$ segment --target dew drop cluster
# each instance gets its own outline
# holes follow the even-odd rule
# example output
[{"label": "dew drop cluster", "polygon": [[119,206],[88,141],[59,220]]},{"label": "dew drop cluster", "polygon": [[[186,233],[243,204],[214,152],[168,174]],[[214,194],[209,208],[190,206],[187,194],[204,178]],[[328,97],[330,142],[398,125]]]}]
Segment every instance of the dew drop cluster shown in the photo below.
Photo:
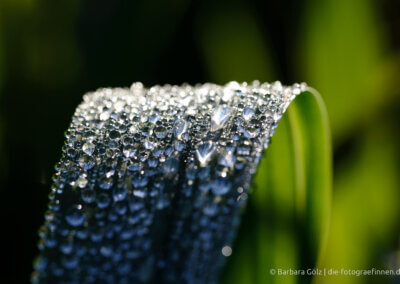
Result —
[{"label": "dew drop cluster", "polygon": [[245,205],[252,179],[264,151],[267,147],[281,117],[292,100],[306,88],[304,83],[287,87],[278,82],[272,84],[255,81],[250,84],[231,82],[223,86],[208,83],[194,86],[186,85],[176,86],[168,85],[146,88],[140,83],[135,83],[129,88],[100,89],[86,95],[76,110],[68,130],[61,160],[56,165],[44,224],[39,231],[39,255],[32,278],[32,283],[215,283],[226,258],[233,253],[232,244],[240,219],[240,213]]}]

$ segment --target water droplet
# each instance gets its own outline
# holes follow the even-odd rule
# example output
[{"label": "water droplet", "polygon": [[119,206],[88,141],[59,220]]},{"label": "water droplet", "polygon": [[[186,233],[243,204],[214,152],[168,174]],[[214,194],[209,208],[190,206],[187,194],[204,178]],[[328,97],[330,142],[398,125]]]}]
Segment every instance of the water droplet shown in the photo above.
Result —
[{"label": "water droplet", "polygon": [[222,251],[222,253],[225,257],[229,257],[232,253],[232,248],[229,246],[224,246],[221,251]]},{"label": "water droplet", "polygon": [[77,186],[81,188],[83,188],[87,185],[88,181],[84,176],[80,176],[76,181]]},{"label": "water droplet", "polygon": [[162,126],[159,126],[154,129],[154,132],[157,138],[162,139],[166,137],[167,132],[166,128]]},{"label": "water droplet", "polygon": [[225,167],[229,168],[233,168],[236,159],[235,156],[230,152],[225,152],[225,154],[220,157],[219,160],[219,164]]},{"label": "water droplet", "polygon": [[111,177],[107,177],[107,176],[103,178],[102,178],[99,183],[99,187],[103,189],[107,190],[111,188],[113,184],[113,178]]},{"label": "water droplet", "polygon": [[256,137],[259,132],[259,129],[258,129],[254,127],[246,127],[248,128],[243,129],[243,133],[245,137],[249,138],[253,138]]},{"label": "water droplet", "polygon": [[107,246],[102,246],[100,249],[100,254],[104,256],[105,257],[109,257],[111,256],[113,252],[112,247],[111,245]]},{"label": "water droplet", "polygon": [[181,139],[183,134],[187,131],[188,127],[188,122],[184,120],[180,119],[175,124],[174,128],[174,132],[175,136],[179,139]]},{"label": "water droplet", "polygon": [[72,269],[71,270],[77,267],[79,263],[79,258],[75,256],[71,255],[69,256],[64,256],[61,261],[63,266],[68,269]]},{"label": "water droplet", "polygon": [[176,175],[178,171],[179,167],[179,160],[173,157],[169,159],[168,159],[166,163],[164,165],[163,171],[165,175],[165,176],[170,178]]},{"label": "water droplet", "polygon": [[225,88],[224,88],[222,96],[222,100],[225,102],[229,102],[232,98],[234,96],[235,92],[232,88],[228,87],[227,87]]},{"label": "water droplet", "polygon": [[282,114],[278,112],[276,113],[274,113],[273,118],[275,122],[277,122],[282,118]]},{"label": "water droplet", "polygon": [[113,198],[115,202],[124,200],[127,194],[126,189],[122,187],[118,187],[120,188],[115,188],[112,193]]},{"label": "water droplet", "polygon": [[133,190],[133,195],[137,197],[142,198],[146,197],[146,193],[147,194],[145,189],[135,189],[137,190]]},{"label": "water droplet", "polygon": [[226,105],[219,105],[214,111],[211,117],[211,128],[210,130],[214,132],[224,127],[224,126],[229,120],[231,116],[232,112],[232,108]]},{"label": "water droplet", "polygon": [[215,202],[211,202],[207,204],[203,209],[203,213],[206,215],[211,217],[216,215],[218,211],[218,204],[214,203]]},{"label": "water droplet", "polygon": [[230,181],[228,178],[218,177],[213,181],[212,186],[211,188],[213,193],[216,195],[224,195],[227,193],[228,193],[232,186]]},{"label": "water droplet", "polygon": [[101,121],[104,121],[109,119],[110,115],[110,113],[108,112],[102,112],[99,117]]},{"label": "water droplet", "polygon": [[215,143],[211,141],[206,141],[208,142],[204,142],[197,145],[196,155],[201,165],[205,165],[210,161],[213,156],[216,149],[216,147]]},{"label": "water droplet", "polygon": [[77,151],[74,149],[73,148],[69,148],[67,151],[67,155],[72,158],[75,158],[77,154]]},{"label": "water droplet", "polygon": [[236,81],[231,81],[225,86],[223,91],[222,98],[223,101],[226,102],[230,101],[234,95],[236,90],[240,90],[241,87],[240,87],[239,83],[235,82]]},{"label": "water droplet", "polygon": [[75,227],[79,226],[83,224],[85,220],[85,213],[83,212],[82,205],[73,205],[72,207],[68,209],[66,213],[65,218],[68,224],[74,227]]},{"label": "water droplet", "polygon": [[116,130],[111,130],[109,133],[109,138],[115,140],[120,138],[120,132]]},{"label": "water droplet", "polygon": [[255,113],[255,111],[253,109],[249,108],[245,108],[243,111],[243,118],[247,121],[248,121],[253,118],[253,117]]},{"label": "water droplet", "polygon": [[132,179],[132,184],[134,188],[137,188],[146,186],[148,183],[148,178],[144,176],[134,176]]},{"label": "water droplet", "polygon": [[133,125],[129,128],[129,132],[133,134],[137,133],[139,131],[139,127],[137,125]]},{"label": "water droplet", "polygon": [[104,193],[102,194],[100,194],[97,199],[97,204],[98,208],[102,209],[107,207],[109,206],[111,201],[108,195]]},{"label": "water droplet", "polygon": [[168,205],[169,207],[170,202],[168,198],[169,197],[167,197],[163,195],[161,195],[158,199],[157,203],[156,205],[157,209],[161,210],[167,207]]},{"label": "water droplet", "polygon": [[95,201],[95,194],[94,190],[90,189],[86,189],[82,191],[81,196],[82,200],[86,203],[91,203]]},{"label": "water droplet", "polygon": [[123,155],[128,158],[131,158],[135,156],[136,152],[136,150],[134,146],[131,145],[127,145],[123,147]]},{"label": "water droplet", "polygon": [[95,160],[91,156],[85,155],[84,155],[79,158],[79,165],[85,170],[89,170],[93,168],[95,164]]},{"label": "water droplet", "polygon": [[156,124],[156,123],[159,119],[159,115],[157,114],[153,114],[153,115],[149,117],[149,122],[155,124]]},{"label": "water droplet", "polygon": [[157,144],[148,140],[146,140],[146,142],[145,140],[143,144],[145,148],[145,149],[150,150],[154,149],[154,148],[156,145]]}]

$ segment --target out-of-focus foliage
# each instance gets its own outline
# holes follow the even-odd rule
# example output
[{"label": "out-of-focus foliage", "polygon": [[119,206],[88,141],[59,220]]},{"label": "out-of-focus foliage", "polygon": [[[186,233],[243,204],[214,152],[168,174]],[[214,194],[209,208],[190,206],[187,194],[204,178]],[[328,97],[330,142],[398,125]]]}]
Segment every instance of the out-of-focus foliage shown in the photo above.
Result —
[{"label": "out-of-focus foliage", "polygon": [[391,65],[385,62],[396,59],[387,52],[386,34],[381,22],[377,13],[376,3],[369,0],[329,0],[325,1],[309,0],[305,8],[304,23],[298,36],[299,56],[299,64],[296,71],[297,75],[319,90],[322,94],[326,102],[329,114],[333,117],[331,124],[335,140],[344,139],[361,124],[363,120],[368,119],[392,99],[394,88],[399,89],[393,75],[390,71]]},{"label": "out-of-focus foliage", "polygon": [[[341,269],[368,269],[372,267],[379,269],[399,269],[393,262],[393,255],[389,253],[392,246],[397,242],[398,224],[399,179],[397,175],[400,171],[396,155],[398,150],[389,128],[385,126],[385,121],[379,121],[372,124],[367,131],[361,133],[354,150],[346,159],[346,163],[341,165],[337,170],[335,185],[336,191],[334,197],[332,220],[329,239],[327,247],[326,256],[320,266]],[[334,280],[344,283],[366,283],[367,277],[331,276],[333,277],[319,277],[316,283],[330,283]],[[389,280],[381,277],[379,282],[384,283]]]},{"label": "out-of-focus foliage", "polygon": [[225,4],[217,1],[211,3],[207,2],[202,8],[203,13],[200,13],[197,19],[196,31],[198,34],[198,43],[204,59],[204,63],[213,81],[223,84],[232,80],[245,81],[251,81],[257,78],[272,78],[274,65],[273,58],[270,54],[268,48],[263,39],[259,21],[253,16],[254,12],[246,2],[230,4],[229,9],[224,10]]}]

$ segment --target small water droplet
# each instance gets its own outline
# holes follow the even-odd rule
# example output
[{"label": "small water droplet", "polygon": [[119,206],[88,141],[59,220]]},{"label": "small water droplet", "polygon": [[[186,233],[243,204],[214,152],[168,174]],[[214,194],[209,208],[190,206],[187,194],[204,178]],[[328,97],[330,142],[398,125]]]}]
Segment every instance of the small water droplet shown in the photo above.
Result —
[{"label": "small water droplet", "polygon": [[101,121],[104,121],[109,119],[110,115],[110,113],[108,112],[102,112],[99,117]]},{"label": "small water droplet", "polygon": [[102,178],[99,183],[99,187],[103,189],[107,190],[111,188],[113,184],[113,178],[111,177],[107,177],[107,176],[103,178]]},{"label": "small water droplet", "polygon": [[137,197],[142,198],[146,197],[146,193],[147,194],[145,189],[135,189],[137,190],[133,190],[133,195]]},{"label": "small water droplet", "polygon": [[183,134],[187,131],[188,127],[188,122],[184,120],[180,119],[175,124],[174,128],[174,132],[175,136],[179,139],[181,139]]},{"label": "small water droplet", "polygon": [[83,212],[82,205],[73,205],[72,207],[68,209],[66,213],[65,218],[68,224],[74,227],[75,227],[79,226],[83,224],[85,220],[85,213]]},{"label": "small water droplet", "polygon": [[109,138],[115,140],[120,138],[120,132],[116,130],[111,130],[109,133]]},{"label": "small water droplet", "polygon": [[235,156],[231,153],[233,152],[225,152],[225,154],[219,158],[219,164],[225,167],[229,168],[233,168],[236,159]]},{"label": "small water droplet", "polygon": [[136,152],[136,150],[134,146],[131,145],[127,145],[123,147],[123,155],[128,158],[131,158],[135,156]]},{"label": "small water droplet", "polygon": [[110,257],[112,255],[113,251],[112,246],[108,245],[109,246],[102,246],[100,249],[100,254],[105,257]]},{"label": "small water droplet", "polygon": [[255,113],[255,111],[253,109],[249,108],[244,108],[243,113],[243,118],[247,121],[248,121],[253,118],[253,117]]},{"label": "small water droplet", "polygon": [[129,128],[129,132],[133,134],[137,133],[139,131],[139,127],[137,125],[133,125]]},{"label": "small water droplet", "polygon": [[77,186],[81,188],[83,188],[87,185],[88,181],[84,176],[80,176],[76,181]]},{"label": "small water droplet", "polygon": [[248,128],[243,129],[243,133],[245,137],[249,138],[253,138],[256,137],[259,132],[259,129],[258,129],[254,127],[246,127]]},{"label": "small water droplet", "polygon": [[148,118],[150,119],[148,119],[150,123],[156,124],[156,123],[159,119],[159,115],[157,114],[153,114],[153,115]]},{"label": "small water droplet", "polygon": [[124,200],[127,194],[127,192],[125,188],[121,187],[117,188],[115,188],[112,193],[113,197],[113,198],[115,202]]},{"label": "small water droplet", "polygon": [[218,211],[218,204],[213,202],[211,202],[207,204],[203,209],[203,213],[206,215],[211,217],[216,215]]},{"label": "small water droplet", "polygon": [[162,139],[166,137],[167,131],[165,127],[161,126],[157,126],[154,130],[154,132],[157,138]]},{"label": "small water droplet", "polygon": [[229,246],[224,246],[221,251],[222,251],[222,253],[225,257],[229,257],[232,253],[232,248]]},{"label": "small water droplet", "polygon": [[156,145],[156,143],[152,142],[149,140],[145,140],[143,144],[145,148],[145,149],[150,150],[154,149]]},{"label": "small water droplet", "polygon": [[82,200],[86,203],[91,203],[95,201],[95,194],[94,190],[90,189],[86,189],[82,191],[81,196]]},{"label": "small water droplet", "polygon": [[167,207],[168,205],[169,207],[170,201],[167,196],[163,195],[162,195],[158,198],[156,206],[157,208],[157,209],[161,210]]},{"label": "small water droplet", "polygon": [[277,122],[282,118],[282,114],[278,112],[276,113],[274,113],[273,118],[275,122]]},{"label": "small water droplet", "polygon": [[216,149],[216,147],[215,143],[211,141],[206,141],[208,142],[204,142],[197,145],[196,154],[199,161],[201,165],[205,165],[210,161],[213,156]]},{"label": "small water droplet", "polygon": [[100,194],[97,199],[97,204],[98,208],[102,209],[108,207],[110,205],[110,201],[111,201],[108,195],[104,193],[102,194]]},{"label": "small water droplet", "polygon": [[164,165],[163,171],[165,175],[165,176],[170,178],[176,175],[178,171],[179,167],[179,160],[173,157],[169,159],[168,159]]},{"label": "small water droplet", "polygon": [[93,168],[95,164],[95,160],[90,156],[86,155],[84,155],[79,158],[79,165],[85,170],[89,170]]},{"label": "small water droplet", "polygon": [[228,193],[232,186],[230,181],[228,178],[218,177],[213,181],[212,186],[211,188],[213,193],[216,195],[224,195],[227,193]]},{"label": "small water droplet", "polygon": [[214,111],[211,117],[211,126],[210,130],[214,132],[224,127],[224,126],[229,120],[231,116],[232,112],[232,108],[226,105],[219,105]]}]

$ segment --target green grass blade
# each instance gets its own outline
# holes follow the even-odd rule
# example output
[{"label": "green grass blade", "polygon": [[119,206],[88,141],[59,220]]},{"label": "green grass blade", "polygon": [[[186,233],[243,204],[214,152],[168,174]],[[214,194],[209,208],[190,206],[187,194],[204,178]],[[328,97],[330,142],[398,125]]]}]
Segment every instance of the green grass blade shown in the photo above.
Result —
[{"label": "green grass blade", "polygon": [[[331,198],[331,150],[329,126],[325,107],[319,94],[314,89],[310,89],[296,98],[281,121],[270,146],[261,162],[254,181],[253,190],[234,249],[231,261],[227,265],[223,280],[230,283],[278,283],[284,281],[288,283],[296,283],[311,280],[311,277],[282,276],[270,275],[270,269],[303,269],[315,267],[321,256],[326,241],[328,228]],[[246,264],[249,255],[253,255],[254,261],[251,265]]]}]

